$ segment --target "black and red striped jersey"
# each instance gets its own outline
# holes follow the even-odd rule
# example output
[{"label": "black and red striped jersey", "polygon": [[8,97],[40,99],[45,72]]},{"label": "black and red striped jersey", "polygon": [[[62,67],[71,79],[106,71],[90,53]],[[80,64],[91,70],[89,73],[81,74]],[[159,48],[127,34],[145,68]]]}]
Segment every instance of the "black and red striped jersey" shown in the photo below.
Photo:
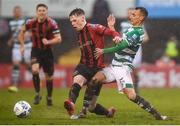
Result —
[{"label": "black and red striped jersey", "polygon": [[78,39],[79,45],[81,52],[81,56],[80,63],[83,64],[87,65],[89,67],[94,67],[103,68],[105,66],[104,63],[104,58],[102,54],[98,59],[96,59],[94,54],[95,48],[104,48],[104,36],[113,36],[111,37],[119,36],[119,33],[115,31],[111,30],[110,29],[99,24],[93,24],[87,23],[81,31],[79,31],[78,35]]},{"label": "black and red striped jersey", "polygon": [[59,28],[56,22],[56,21],[49,17],[47,18],[42,22],[40,24],[37,19],[37,18],[28,19],[25,23],[25,25],[26,29],[31,31],[32,33],[32,37],[33,47],[43,49],[50,48],[50,45],[44,45],[42,41],[43,38],[49,39],[48,40],[53,38],[54,36],[54,34],[59,34],[60,32]]}]

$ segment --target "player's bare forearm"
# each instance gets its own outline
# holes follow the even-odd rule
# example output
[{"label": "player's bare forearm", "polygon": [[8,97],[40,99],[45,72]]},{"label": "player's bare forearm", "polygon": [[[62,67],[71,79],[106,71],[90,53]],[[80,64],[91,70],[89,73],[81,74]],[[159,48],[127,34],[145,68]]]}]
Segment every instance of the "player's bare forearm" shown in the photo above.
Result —
[{"label": "player's bare forearm", "polygon": [[25,26],[22,26],[21,30],[18,36],[18,39],[21,45],[23,46],[24,44],[25,39],[24,36],[26,31]]},{"label": "player's bare forearm", "polygon": [[48,40],[45,38],[42,39],[42,42],[46,45],[52,45],[56,44],[61,43],[62,39],[61,40],[61,35],[59,34],[55,34],[53,39]]},{"label": "player's bare forearm", "polygon": [[54,35],[54,37],[51,41],[50,39],[51,43],[52,44],[57,44],[62,42],[62,39],[60,34],[58,34]]},{"label": "player's bare forearm", "polygon": [[11,36],[7,43],[8,46],[11,47],[13,43],[13,37]]}]

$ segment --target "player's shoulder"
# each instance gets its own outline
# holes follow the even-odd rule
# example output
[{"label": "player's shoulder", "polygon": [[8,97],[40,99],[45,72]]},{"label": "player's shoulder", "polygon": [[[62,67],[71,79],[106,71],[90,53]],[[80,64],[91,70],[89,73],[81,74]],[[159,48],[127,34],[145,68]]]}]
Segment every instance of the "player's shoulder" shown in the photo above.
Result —
[{"label": "player's shoulder", "polygon": [[87,23],[87,27],[92,28],[92,29],[103,28],[105,26],[98,24]]},{"label": "player's shoulder", "polygon": [[24,24],[25,20],[26,19],[21,18],[23,19],[19,19],[17,20],[13,19],[9,21],[9,25],[13,27],[15,26],[19,26]]},{"label": "player's shoulder", "polygon": [[56,23],[56,20],[50,17],[47,18],[48,22],[51,22],[52,24]]},{"label": "player's shoulder", "polygon": [[37,21],[37,18],[33,17],[34,18],[29,18],[25,19],[26,24],[28,24],[33,23]]}]

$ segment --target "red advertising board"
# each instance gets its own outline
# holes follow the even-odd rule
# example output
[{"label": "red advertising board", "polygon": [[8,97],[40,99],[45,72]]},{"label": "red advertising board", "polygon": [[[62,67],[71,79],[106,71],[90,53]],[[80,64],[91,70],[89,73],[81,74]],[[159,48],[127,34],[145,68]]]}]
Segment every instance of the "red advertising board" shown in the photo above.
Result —
[{"label": "red advertising board", "polygon": [[163,68],[152,65],[144,65],[140,68],[139,73],[139,83],[140,87],[180,87],[180,66],[170,67],[163,67]]},{"label": "red advertising board", "polygon": [[[56,65],[55,64],[54,81],[54,87],[66,87],[71,85],[72,81],[72,76],[74,67],[68,67]],[[5,64],[1,64],[0,67],[0,88],[6,87],[10,85],[11,83],[11,74],[12,66],[10,65]],[[20,82],[19,86],[22,87],[33,87],[32,80],[32,74],[28,71],[26,70],[24,66],[21,66],[20,77]],[[40,72],[40,77],[42,81],[41,80],[41,84],[44,88],[45,84],[45,77],[43,71]]]},{"label": "red advertising board", "polygon": [[[139,86],[142,87],[180,87],[180,66],[173,67],[169,68],[170,67],[163,68],[157,67],[153,65],[143,65],[139,70]],[[72,83],[72,78],[74,67],[55,65],[54,80],[54,87],[70,87],[70,86]],[[0,88],[4,88],[10,85],[11,83],[11,74],[12,66],[8,64],[1,64],[0,67]],[[30,72],[26,70],[24,66],[21,66],[20,78],[20,82],[19,86],[22,87],[33,87],[32,80],[32,76]],[[41,81],[43,88],[45,85],[45,79],[44,74],[41,70],[40,75],[40,77],[42,81],[42,83]],[[108,87],[116,87],[115,85],[111,85],[107,84]]]}]

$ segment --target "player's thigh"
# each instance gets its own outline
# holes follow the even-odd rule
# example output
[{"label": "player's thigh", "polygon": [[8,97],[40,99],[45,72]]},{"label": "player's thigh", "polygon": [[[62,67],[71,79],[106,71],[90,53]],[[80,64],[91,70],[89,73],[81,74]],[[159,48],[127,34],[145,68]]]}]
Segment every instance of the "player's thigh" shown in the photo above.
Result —
[{"label": "player's thigh", "polygon": [[103,68],[103,70],[101,72],[103,73],[105,80],[102,82],[106,83],[109,83],[115,81],[116,77],[115,79],[114,73],[112,68],[113,67],[109,65],[108,67]]},{"label": "player's thigh", "polygon": [[104,73],[102,72],[104,71],[98,71],[92,78],[93,81],[96,81],[102,83],[106,82],[106,77]]},{"label": "player's thigh", "polygon": [[12,53],[12,61],[15,62],[21,62],[22,59],[22,55],[19,48],[13,48]]},{"label": "player's thigh", "polygon": [[115,66],[113,68],[114,76],[115,76],[118,87],[118,91],[119,89],[120,91],[125,88],[133,88],[133,83],[131,74],[132,70],[128,67],[130,66],[122,65],[121,67]]},{"label": "player's thigh", "polygon": [[51,58],[48,59],[47,57],[47,60],[41,61],[41,63],[43,70],[44,71],[46,75],[50,77],[53,76],[54,70],[54,60]]}]

